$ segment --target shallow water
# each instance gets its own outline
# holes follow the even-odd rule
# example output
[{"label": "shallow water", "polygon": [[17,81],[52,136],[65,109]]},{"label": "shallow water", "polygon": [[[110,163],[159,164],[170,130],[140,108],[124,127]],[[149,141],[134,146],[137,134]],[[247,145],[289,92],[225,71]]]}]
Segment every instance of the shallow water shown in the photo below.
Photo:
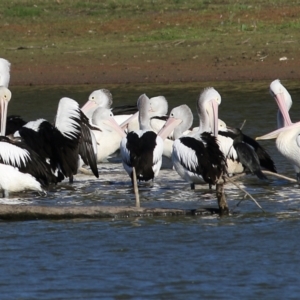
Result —
[{"label": "shallow water", "polygon": [[[268,182],[262,182],[250,175],[238,181],[239,185],[252,194],[264,209],[265,214],[248,198],[237,206],[245,194],[231,183],[225,189],[232,215],[223,219],[216,216],[194,217],[143,218],[98,220],[7,222],[0,223],[1,255],[1,299],[97,299],[102,298],[125,299],[261,299],[298,299],[300,294],[298,239],[300,225],[299,186],[284,180],[270,177]],[[1,199],[0,203],[51,205],[134,205],[134,198],[129,179],[118,160],[110,163],[99,164],[100,179],[80,174],[72,186],[66,182],[50,189],[46,198],[32,193],[13,195],[8,199]],[[229,125],[239,127],[246,118],[244,132],[253,137],[264,134],[276,128],[276,103],[268,94],[268,82],[249,82],[213,84],[222,96],[219,117]],[[173,170],[163,168],[153,186],[145,185],[140,187],[141,206],[147,207],[189,208],[206,207],[216,207],[215,195],[205,185],[194,192]],[[100,87],[92,86],[52,87],[12,87],[13,97],[9,109],[9,114],[19,114],[28,120],[43,117],[53,121],[59,98],[67,95],[83,104],[91,91]],[[135,102],[140,94],[145,92],[150,96],[162,94],[168,98],[170,108],[186,102],[194,111],[197,97],[203,88],[212,84],[197,84],[148,86],[105,86],[113,93],[115,106]],[[272,156],[280,173],[295,178],[293,168],[278,154],[273,141],[262,143]],[[283,82],[291,93],[294,100],[291,116],[296,122],[300,95],[297,83]]]}]

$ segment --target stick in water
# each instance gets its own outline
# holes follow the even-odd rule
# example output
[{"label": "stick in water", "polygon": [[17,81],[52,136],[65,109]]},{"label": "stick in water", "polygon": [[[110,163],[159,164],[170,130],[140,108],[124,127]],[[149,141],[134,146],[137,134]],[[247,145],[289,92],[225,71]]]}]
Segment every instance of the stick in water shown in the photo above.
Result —
[{"label": "stick in water", "polygon": [[133,174],[133,179],[132,177],[134,191],[136,202],[136,207],[138,207],[139,209],[140,205],[139,193],[138,188],[137,179],[135,167],[132,168]]},{"label": "stick in water", "polygon": [[246,122],[246,119],[245,119],[242,124],[240,128],[240,130],[242,130]]},{"label": "stick in water", "polygon": [[[236,183],[229,178],[230,177],[225,176],[226,179],[237,187],[241,190],[252,199],[259,208],[264,212],[265,212],[261,206],[259,204],[253,197],[254,196],[250,196],[252,195],[250,194],[245,190],[242,188]],[[240,200],[237,205],[238,206],[243,200]]]},{"label": "stick in water", "polygon": [[292,182],[297,183],[297,180],[283,175],[269,171],[265,170],[263,170],[261,171],[265,174],[272,175],[272,176],[280,178],[285,179]]}]

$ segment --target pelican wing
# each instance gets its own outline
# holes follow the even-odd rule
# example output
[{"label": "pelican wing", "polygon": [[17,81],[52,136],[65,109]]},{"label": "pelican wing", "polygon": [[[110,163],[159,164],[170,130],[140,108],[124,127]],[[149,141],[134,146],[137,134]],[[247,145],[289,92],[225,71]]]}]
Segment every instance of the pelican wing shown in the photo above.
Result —
[{"label": "pelican wing", "polygon": [[82,159],[86,165],[90,166],[91,169],[94,175],[98,178],[99,176],[97,164],[97,147],[95,137],[90,128],[89,122],[87,117],[82,112],[81,117],[82,121],[81,126],[81,140],[79,146],[79,153]]},{"label": "pelican wing", "polygon": [[58,108],[56,117],[55,126],[64,136],[70,139],[74,139],[75,140],[80,138],[81,132],[80,125],[81,127],[81,111],[77,102],[69,98],[64,97],[60,100]]},{"label": "pelican wing", "polygon": [[20,172],[24,173],[28,173],[35,177],[38,181],[46,185],[50,183],[56,183],[64,179],[60,176],[55,176],[52,172],[49,164],[34,151],[28,147],[25,143],[17,141],[4,140],[4,137],[1,137],[0,146],[0,163],[13,166],[17,168]]}]

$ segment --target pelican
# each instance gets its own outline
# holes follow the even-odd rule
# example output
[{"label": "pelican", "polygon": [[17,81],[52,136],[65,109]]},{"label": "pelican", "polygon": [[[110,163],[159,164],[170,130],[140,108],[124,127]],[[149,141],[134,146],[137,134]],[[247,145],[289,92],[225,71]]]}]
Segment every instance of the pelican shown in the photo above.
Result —
[{"label": "pelican", "polygon": [[[164,146],[163,155],[171,159],[172,155],[173,147],[174,140],[175,140],[182,136],[192,126],[193,120],[193,114],[191,110],[187,105],[184,104],[177,107],[173,108],[169,115],[169,117],[163,128],[157,133],[164,141]],[[172,139],[168,138],[173,130]]]},{"label": "pelican", "polygon": [[94,112],[92,118],[92,122],[94,126],[99,129],[93,131],[97,144],[97,163],[102,162],[108,157],[120,149],[120,144],[123,137],[125,137],[125,133],[122,129],[117,123],[114,118],[114,116],[111,110],[106,108],[98,107]]},{"label": "pelican", "polygon": [[279,152],[289,161],[293,164],[295,170],[298,183],[300,183],[300,121],[291,125],[287,125],[270,133],[264,135],[256,138],[257,140],[261,140],[276,139],[276,145]]},{"label": "pelican", "polygon": [[286,89],[281,83],[278,79],[273,81],[270,85],[270,92],[276,101],[279,108],[277,115],[277,125],[278,129],[272,132],[256,138],[258,140],[276,139],[276,146],[279,152],[289,161],[293,164],[296,174],[297,181],[300,183],[300,141],[300,129],[299,122],[293,124],[290,118],[289,114],[289,110],[292,105],[292,100],[290,95]]},{"label": "pelican", "polygon": [[[62,97],[59,102],[54,126],[45,119],[39,119],[35,121],[31,121],[27,123],[14,133],[14,137],[19,137],[23,139],[28,146],[29,146],[43,157],[48,160],[53,171],[60,170],[64,176],[69,178],[70,182],[73,182],[73,177],[77,172],[79,165],[79,156],[80,154],[85,163],[90,165],[92,170],[96,177],[99,177],[98,172],[96,159],[93,147],[86,144],[92,144],[89,128],[84,118],[86,118],[79,108],[79,104],[74,100],[67,97]],[[86,155],[90,152],[90,156]]]},{"label": "pelican", "polygon": [[111,107],[113,103],[113,99],[112,95],[110,91],[106,89],[99,89],[94,91],[89,95],[88,100],[82,107],[81,109],[85,114],[88,118],[92,118],[93,114],[98,107],[100,107],[108,109],[112,109],[112,111],[114,115],[114,117],[118,124],[120,124],[130,117],[132,113],[135,113],[137,109],[135,105],[124,105],[112,108]]},{"label": "pelican", "polygon": [[[0,188],[3,193],[3,196],[8,197],[10,192],[17,192],[27,190],[37,191],[41,193],[45,192],[44,187],[51,183],[56,183],[62,179],[58,174],[53,174],[53,173],[49,164],[29,147],[22,142],[11,140],[3,135],[5,132],[5,126],[2,124],[6,122],[6,117],[1,113],[1,126],[0,149]],[[1,112],[3,103],[10,101],[11,93],[6,87],[2,86],[0,90]]]},{"label": "pelican", "polygon": [[275,100],[278,106],[277,119],[277,128],[280,128],[292,124],[289,114],[289,111],[292,105],[292,100],[291,96],[287,90],[281,83],[279,79],[277,79],[270,83],[270,93],[271,95]]},{"label": "pelican", "polygon": [[46,194],[45,187],[51,183],[55,183],[58,181],[51,171],[48,165],[35,153],[31,149],[20,143],[9,140],[4,137],[0,137],[0,187],[3,197],[9,197],[10,192],[19,192],[29,190],[38,192],[42,194]]},{"label": "pelican", "polygon": [[81,109],[85,114],[88,118],[92,118],[92,116],[95,110],[99,107],[110,109],[113,102],[113,100],[112,95],[110,91],[106,89],[100,89],[94,91],[89,95],[88,100],[82,107]]},{"label": "pelican", "polygon": [[[205,88],[201,94],[197,102],[197,107],[199,118],[199,130],[192,132],[190,136],[183,136],[175,140],[173,145],[172,160],[176,171],[183,179],[190,183],[192,190],[195,186],[195,184],[202,183],[216,184],[221,176],[227,174],[225,158],[219,147],[216,137],[218,133],[218,106],[221,102],[221,95],[213,88]],[[165,126],[170,126],[170,123]]]},{"label": "pelican", "polygon": [[[8,99],[5,91],[0,99],[1,115],[1,126],[0,131],[3,136],[7,133],[14,134],[14,138],[21,138],[36,152],[49,162],[53,171],[63,173],[65,177],[69,177],[71,183],[73,180],[73,175],[77,173],[77,169],[79,165],[79,158],[78,154],[80,154],[85,163],[89,164],[95,176],[98,177],[98,172],[95,154],[91,152],[92,138],[89,127],[92,128],[84,114],[80,111],[79,104],[74,100],[66,97],[62,98],[59,102],[55,124],[54,126],[44,119],[40,119],[33,121],[27,123],[19,117],[13,116],[7,118],[7,110],[8,104],[11,98],[11,92]],[[10,63],[4,59],[0,59],[0,83],[3,86],[8,86],[10,77]],[[9,121],[10,128],[6,131],[6,121]]]},{"label": "pelican", "polygon": [[[168,106],[168,102],[164,96],[157,96],[149,99],[149,109],[148,114],[150,118],[150,127],[156,134],[161,130],[165,123],[167,118]],[[123,122],[120,126],[129,132],[139,130],[139,110],[136,113],[130,116],[127,120]],[[164,144],[163,155],[169,159],[170,159],[171,155],[173,141],[172,140],[172,133],[169,134],[170,139],[164,139]]]},{"label": "pelican", "polygon": [[145,181],[153,180],[159,173],[162,164],[163,142],[162,138],[152,131],[150,124],[150,120],[149,111],[150,107],[149,98],[144,94],[139,97],[137,104],[139,112],[139,118],[140,130],[129,132],[126,137],[123,138],[121,142],[121,155],[124,168],[129,175],[133,183],[133,167],[135,168],[138,180]]},{"label": "pelican", "polygon": [[[153,131],[157,133],[164,125],[167,118],[166,113],[167,115],[168,109],[168,103],[165,97],[163,96],[157,96],[149,99],[149,109],[148,113],[150,118],[150,126]],[[139,112],[136,112],[136,113],[132,115],[128,118],[122,123],[119,125],[123,128],[127,128],[127,132],[139,130]]]}]

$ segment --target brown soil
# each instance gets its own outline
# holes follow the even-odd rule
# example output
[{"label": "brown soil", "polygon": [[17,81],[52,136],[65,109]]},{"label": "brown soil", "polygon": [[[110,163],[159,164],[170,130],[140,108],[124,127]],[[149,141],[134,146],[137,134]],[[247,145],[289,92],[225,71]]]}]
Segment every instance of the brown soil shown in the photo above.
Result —
[{"label": "brown soil", "polygon": [[79,57],[72,63],[52,64],[40,62],[36,67],[25,62],[17,65],[12,65],[11,85],[60,85],[89,84],[156,83],[191,82],[216,81],[222,81],[272,80],[276,78],[285,79],[300,79],[300,66],[299,61],[293,60],[280,61],[278,57],[264,61],[245,61],[241,58],[234,59],[234,63],[222,62],[216,63],[212,57],[202,57],[201,60],[194,61],[183,61],[176,63],[171,60],[145,62],[141,61],[128,61],[124,64],[109,62],[104,64],[100,64],[95,60],[86,61],[85,57]]}]

